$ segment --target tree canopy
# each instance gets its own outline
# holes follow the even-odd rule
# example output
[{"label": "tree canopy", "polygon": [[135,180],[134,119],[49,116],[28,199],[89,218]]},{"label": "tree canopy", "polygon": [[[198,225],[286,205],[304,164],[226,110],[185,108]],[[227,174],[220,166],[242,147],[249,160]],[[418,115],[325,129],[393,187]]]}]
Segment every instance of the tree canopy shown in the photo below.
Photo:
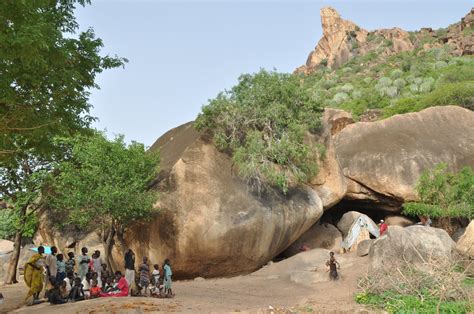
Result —
[{"label": "tree canopy", "polygon": [[98,87],[95,82],[96,75],[106,69],[121,66],[126,60],[118,57],[100,56],[100,51],[103,45],[102,40],[96,37],[92,29],[76,34],[78,25],[73,14],[77,2],[82,5],[90,1],[57,0],[21,1],[8,0],[0,2],[0,158],[1,164],[18,162],[18,156],[30,151],[37,155],[50,154],[52,149],[52,143],[50,139],[56,135],[68,135],[88,127],[93,118],[89,115],[90,105],[88,101],[89,89]]},{"label": "tree canopy", "polygon": [[100,52],[103,46],[102,39],[96,38],[93,29],[78,33],[78,26],[74,14],[76,4],[83,5],[90,4],[89,0],[47,0],[27,1],[5,0],[0,3],[0,199],[5,199],[11,208],[2,212],[2,216],[15,221],[15,250],[11,260],[6,281],[8,283],[16,282],[16,271],[20,250],[20,245],[23,234],[31,229],[29,222],[37,206],[32,206],[39,198],[45,178],[52,169],[52,163],[63,158],[63,150],[54,139],[59,136],[71,136],[89,131],[89,127],[94,118],[89,115],[91,106],[88,101],[90,89],[98,87],[95,81],[96,75],[106,69],[118,67],[124,64],[127,60],[119,57],[102,56]]},{"label": "tree canopy", "polygon": [[73,138],[61,140],[63,146],[67,148],[68,156],[66,160],[55,165],[55,174],[51,175],[48,188],[45,197],[47,204],[62,218],[61,225],[71,224],[83,230],[89,230],[92,223],[95,229],[101,230],[103,240],[109,253],[115,235],[122,237],[128,225],[134,221],[150,218],[157,195],[156,191],[148,190],[149,183],[156,177],[158,170],[159,156],[158,152],[146,152],[144,145],[134,142],[128,145],[124,141],[123,136],[116,137],[113,141],[109,141],[102,134],[98,133],[93,136],[78,136]]},{"label": "tree canopy", "polygon": [[316,131],[320,126],[322,108],[303,87],[299,77],[291,74],[284,74],[262,70],[255,74],[248,74],[240,76],[238,84],[229,91],[222,92],[214,99],[204,106],[196,121],[196,127],[201,130],[207,130],[213,137],[214,141],[219,149],[231,153],[240,175],[259,190],[269,186],[276,186],[285,192],[293,184],[306,181],[317,172],[317,161],[315,148],[305,141],[306,134],[310,131]]},{"label": "tree canopy", "polygon": [[424,172],[421,176],[417,185],[417,190],[420,200],[417,202],[409,202],[404,204],[404,213],[408,215],[421,216],[427,216],[436,218],[449,217],[455,218],[464,217],[474,219],[474,173],[471,167],[464,167],[457,173],[452,173],[448,172],[446,164],[441,164],[431,170]]}]

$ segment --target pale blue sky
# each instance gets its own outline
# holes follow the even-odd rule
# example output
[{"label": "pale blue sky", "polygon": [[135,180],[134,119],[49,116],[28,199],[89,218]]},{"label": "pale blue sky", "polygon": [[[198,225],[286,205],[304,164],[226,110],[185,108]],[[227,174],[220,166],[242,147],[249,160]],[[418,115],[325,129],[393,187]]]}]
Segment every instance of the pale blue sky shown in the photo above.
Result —
[{"label": "pale blue sky", "polygon": [[398,26],[407,30],[415,30],[426,26],[436,28],[447,26],[460,20],[474,5],[473,0],[419,1],[358,1],[262,0],[258,1],[244,0],[201,1],[195,0],[182,1],[138,0],[95,0],[92,5],[77,10],[76,14],[82,29],[92,26],[105,43],[104,53],[117,54],[130,60],[124,69],[114,69],[102,73],[97,80],[102,89],[92,91],[91,103],[94,107],[92,114],[101,120],[94,125],[100,129],[107,129],[109,135],[124,134],[127,140],[136,140],[150,146],[158,137],[171,128],[194,119],[207,100],[216,96],[218,92],[234,85],[239,74],[257,72],[260,68],[273,69],[283,72],[291,72],[297,67],[305,63],[308,53],[314,48],[322,33],[319,14],[320,7],[331,5],[345,18],[368,30]]}]

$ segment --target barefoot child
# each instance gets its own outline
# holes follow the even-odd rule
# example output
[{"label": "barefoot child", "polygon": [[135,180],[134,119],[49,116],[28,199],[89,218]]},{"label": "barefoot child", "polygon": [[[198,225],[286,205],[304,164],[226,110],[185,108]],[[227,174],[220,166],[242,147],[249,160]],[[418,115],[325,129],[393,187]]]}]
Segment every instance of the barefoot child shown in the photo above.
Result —
[{"label": "barefoot child", "polygon": [[139,268],[140,276],[139,286],[142,288],[144,288],[144,292],[143,294],[145,297],[149,284],[149,275],[150,271],[149,267],[147,263],[148,262],[147,257],[143,257],[143,262],[140,266]]},{"label": "barefoot child", "polygon": [[330,258],[326,263],[326,265],[328,268],[330,280],[336,280],[339,278],[337,270],[338,269],[340,268],[340,265],[336,260],[334,256],[334,252],[330,252]]},{"label": "barefoot child", "polygon": [[164,269],[164,287],[165,291],[164,292],[168,297],[172,297],[173,296],[172,289],[172,272],[171,268],[170,261],[169,259],[166,259],[165,262],[163,269]]}]

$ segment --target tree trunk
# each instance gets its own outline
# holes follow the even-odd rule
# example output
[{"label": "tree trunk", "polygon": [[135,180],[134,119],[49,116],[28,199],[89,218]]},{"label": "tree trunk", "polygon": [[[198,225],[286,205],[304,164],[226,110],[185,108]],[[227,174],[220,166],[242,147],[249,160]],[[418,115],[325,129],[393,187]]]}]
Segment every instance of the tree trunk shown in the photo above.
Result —
[{"label": "tree trunk", "polygon": [[114,270],[112,266],[112,250],[114,243],[115,231],[115,227],[112,225],[108,231],[104,232],[104,236],[102,238],[103,240],[105,259],[108,269],[109,269],[113,272]]},{"label": "tree trunk", "polygon": [[128,248],[126,245],[124,237],[124,228],[122,227],[117,227],[116,236],[117,234],[117,239],[119,240],[122,251],[122,255],[124,255]]},{"label": "tree trunk", "polygon": [[14,246],[14,250],[10,259],[9,264],[8,270],[6,275],[5,282],[7,284],[11,284],[18,283],[17,278],[17,270],[20,254],[20,250],[21,246],[23,229],[25,224],[25,220],[26,212],[28,205],[29,204],[25,204],[20,210],[20,224],[15,234]]}]

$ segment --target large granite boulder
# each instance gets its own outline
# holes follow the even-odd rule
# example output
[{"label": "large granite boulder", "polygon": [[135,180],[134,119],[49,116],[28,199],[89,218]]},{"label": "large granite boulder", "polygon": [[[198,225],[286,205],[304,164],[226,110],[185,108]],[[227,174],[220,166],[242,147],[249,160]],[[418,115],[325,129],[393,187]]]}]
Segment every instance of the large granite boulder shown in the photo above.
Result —
[{"label": "large granite boulder", "polygon": [[[131,248],[136,254],[136,260],[140,261],[143,256],[147,256],[152,263],[162,264],[165,259],[169,258],[173,266],[173,275],[177,278],[228,276],[250,272],[262,266],[285,249],[318,220],[323,212],[322,202],[314,190],[305,186],[291,190],[285,195],[272,191],[262,195],[258,195],[249,190],[248,185],[237,176],[229,155],[219,152],[206,136],[201,134],[194,129],[192,122],[171,130],[164,135],[152,146],[151,150],[159,149],[161,154],[161,171],[153,186],[159,194],[159,199],[155,206],[160,209],[159,213],[150,220],[131,226],[125,234],[125,246]],[[87,242],[68,235],[50,237],[51,230],[44,227],[40,231],[42,238],[56,243],[58,238],[69,239],[62,242],[62,247],[75,246],[76,251]],[[123,268],[122,248],[116,245],[113,254],[115,268]],[[92,233],[89,237],[92,242],[100,245]]]},{"label": "large granite boulder", "polygon": [[0,254],[7,254],[12,252],[14,248],[14,242],[8,240],[2,239],[0,239]]},{"label": "large granite boulder", "polygon": [[467,255],[472,258],[474,258],[474,220],[469,223],[464,232],[459,238],[457,241],[456,248],[462,253]]},{"label": "large granite boulder", "polygon": [[346,193],[347,187],[346,179],[343,174],[337,159],[333,141],[333,136],[338,133],[348,125],[354,123],[354,121],[350,114],[342,110],[326,108],[323,115],[322,122],[323,125],[322,132],[318,138],[313,138],[313,140],[319,140],[319,144],[323,145],[326,149],[325,158],[319,161],[319,173],[311,181],[311,186],[317,193],[321,199],[325,210],[330,208],[339,202],[343,198]]},{"label": "large granite boulder", "polygon": [[431,259],[449,259],[456,245],[446,231],[437,228],[427,227],[420,225],[414,225],[403,228],[399,226],[390,226],[385,234],[374,241],[371,246],[369,254],[371,261],[371,270],[389,269],[392,264],[402,261],[415,264],[421,264],[427,262]]},{"label": "large granite boulder", "polygon": [[287,257],[292,256],[299,253],[304,250],[309,249],[323,248],[329,250],[338,252],[341,248],[342,236],[341,232],[333,225],[326,223],[318,223],[315,224],[308,230],[297,240],[286,249],[282,254]]},{"label": "large granite boulder", "polygon": [[[377,195],[401,201],[417,200],[415,186],[422,172],[442,162],[447,163],[449,169],[455,171],[464,166],[474,167],[474,112],[457,106],[445,106],[428,108],[420,112],[397,115],[387,119],[375,122],[350,124],[337,134],[335,140],[335,146],[338,160],[345,176],[373,193],[372,197]],[[349,184],[347,194],[354,194],[363,197],[368,194],[350,190],[354,186]]]},{"label": "large granite boulder", "polygon": [[414,222],[410,219],[408,217],[393,215],[385,217],[385,222],[388,226],[392,226],[394,225],[404,227],[406,227],[414,224]]},{"label": "large granite boulder", "polygon": [[337,224],[337,228],[341,231],[344,237],[347,236],[348,233],[351,227],[356,220],[362,215],[366,216],[366,221],[371,224],[371,225],[373,229],[377,229],[378,228],[376,223],[369,217],[359,212],[355,211],[348,211],[343,215]]}]

